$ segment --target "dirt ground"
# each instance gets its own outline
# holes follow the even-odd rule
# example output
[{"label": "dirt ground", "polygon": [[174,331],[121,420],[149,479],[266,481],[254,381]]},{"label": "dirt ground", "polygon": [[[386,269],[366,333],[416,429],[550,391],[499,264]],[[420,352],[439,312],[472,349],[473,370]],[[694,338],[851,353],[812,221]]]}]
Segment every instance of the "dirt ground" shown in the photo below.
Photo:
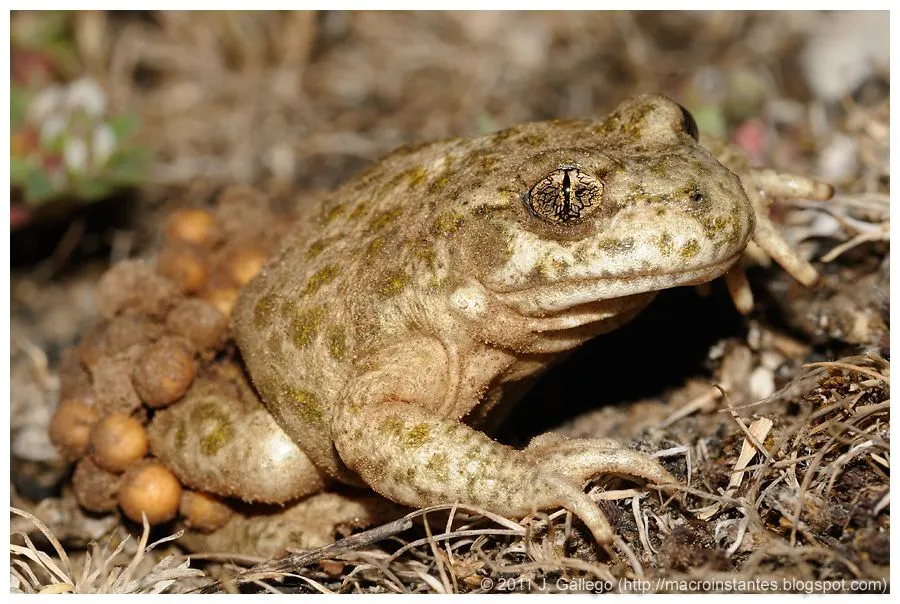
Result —
[{"label": "dirt ground", "polygon": [[[151,156],[146,182],[102,203],[60,213],[12,231],[11,305],[11,517],[14,549],[11,579],[17,590],[150,592],[216,591],[493,593],[510,591],[729,592],[884,591],[889,588],[889,88],[886,14],[808,13],[230,13],[90,12],[65,15],[66,31],[77,52],[77,71],[98,81],[112,110],[140,116],[139,140]],[[359,533],[334,547],[271,562],[211,552],[186,557],[175,538],[144,552],[145,542],[121,541],[126,530],[140,539],[141,528],[115,514],[97,515],[82,511],[67,489],[72,469],[46,436],[60,391],[59,363],[97,318],[96,283],[111,263],[159,249],[165,216],[175,207],[208,207],[228,185],[250,184],[267,195],[275,209],[287,211],[314,200],[401,143],[483,133],[526,121],[604,115],[623,99],[641,91],[668,94],[692,111],[703,131],[732,139],[758,163],[818,178],[836,186],[833,201],[778,204],[772,214],[790,241],[823,273],[819,287],[807,291],[764,257],[751,257],[749,275],[756,303],[748,317],[737,313],[723,284],[665,292],[634,323],[585,345],[545,376],[496,436],[517,447],[548,429],[579,436],[610,436],[657,455],[686,485],[678,501],[606,476],[591,487],[624,543],[611,554],[594,547],[580,523],[561,511],[516,522],[458,508],[392,524]],[[165,538],[176,529],[155,527],[150,540]]]}]

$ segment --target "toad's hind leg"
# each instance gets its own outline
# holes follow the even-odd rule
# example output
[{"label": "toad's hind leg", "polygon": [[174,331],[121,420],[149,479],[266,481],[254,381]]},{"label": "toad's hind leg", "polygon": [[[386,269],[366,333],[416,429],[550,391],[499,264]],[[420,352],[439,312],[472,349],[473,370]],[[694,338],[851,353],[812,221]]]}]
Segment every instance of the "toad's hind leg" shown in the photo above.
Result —
[{"label": "toad's hind leg", "polygon": [[308,457],[282,430],[248,386],[241,387],[222,379],[199,378],[180,402],[156,412],[148,430],[152,452],[188,487],[222,496],[233,497],[249,502],[282,503],[322,490],[326,480]]}]

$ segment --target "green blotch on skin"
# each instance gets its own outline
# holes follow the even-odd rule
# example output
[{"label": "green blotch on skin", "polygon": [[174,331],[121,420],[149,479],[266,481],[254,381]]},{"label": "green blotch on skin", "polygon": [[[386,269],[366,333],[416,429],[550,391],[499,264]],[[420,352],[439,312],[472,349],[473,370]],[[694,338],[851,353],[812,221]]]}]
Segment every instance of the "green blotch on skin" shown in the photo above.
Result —
[{"label": "green blotch on skin", "polygon": [[598,248],[610,255],[617,255],[629,252],[634,249],[634,239],[629,237],[629,238],[620,239],[612,238],[604,238],[598,242]]},{"label": "green blotch on skin", "polygon": [[302,295],[314,295],[322,286],[332,282],[339,272],[338,268],[333,265],[327,265],[311,276],[308,281],[305,289]]},{"label": "green blotch on skin", "polygon": [[275,311],[277,300],[275,295],[270,293],[260,298],[254,306],[253,315],[254,326],[258,329],[264,328],[270,321],[272,315]]},{"label": "green blotch on skin", "polygon": [[430,184],[428,188],[429,193],[434,194],[438,194],[444,190],[455,172],[452,169],[453,157],[448,155],[444,157],[444,165],[445,167],[442,173],[434,180]]},{"label": "green blotch on skin", "polygon": [[659,177],[665,177],[668,172],[668,168],[664,160],[652,163],[650,167],[650,172],[655,175]]},{"label": "green blotch on skin", "polygon": [[313,393],[302,389],[289,388],[286,393],[288,403],[295,414],[307,423],[324,423],[324,413],[317,396]]},{"label": "green blotch on skin", "polygon": [[378,237],[371,241],[368,247],[367,254],[372,255],[377,254],[380,249],[384,246],[384,238]]},{"label": "green blotch on skin", "polygon": [[333,325],[327,332],[327,342],[329,351],[332,357],[340,361],[345,356],[346,350],[346,341],[344,332],[342,328]]},{"label": "green blotch on skin", "polygon": [[302,348],[308,346],[315,338],[318,334],[322,321],[326,314],[323,307],[314,307],[303,312],[298,315],[291,321],[290,330],[292,340],[296,346]]},{"label": "green blotch on skin", "polygon": [[657,247],[664,256],[670,256],[674,249],[674,241],[672,236],[667,232],[663,232],[659,237],[656,242]]},{"label": "green blotch on skin", "polygon": [[480,162],[480,167],[483,171],[488,172],[492,170],[499,164],[501,160],[498,155],[489,155],[482,158]]},{"label": "green blotch on skin", "polygon": [[399,468],[391,475],[396,484],[403,484],[415,488],[414,483],[416,476],[415,468],[410,467]]},{"label": "green blotch on skin", "polygon": [[613,113],[602,123],[601,128],[604,132],[619,132],[632,140],[637,140],[641,138],[643,121],[646,115],[650,112],[656,109],[657,105],[653,102],[646,102],[637,107],[633,105],[629,106],[629,113],[627,118],[623,117],[621,112],[617,111]]},{"label": "green blotch on skin", "polygon": [[401,271],[388,272],[378,285],[378,292],[382,297],[387,298],[394,297],[403,291],[409,283],[410,279],[409,275]]},{"label": "green blotch on skin", "polygon": [[389,416],[383,420],[380,426],[380,430],[384,433],[397,436],[401,435],[405,428],[405,423],[399,418],[395,416]]},{"label": "green blotch on skin", "polygon": [[518,143],[519,142],[532,147],[542,145],[546,143],[547,139],[545,135],[535,134],[527,134],[519,139]]},{"label": "green blotch on skin", "polygon": [[439,291],[447,293],[454,291],[462,285],[462,281],[458,275],[451,274],[439,279],[433,275],[428,284],[428,287],[435,291]]},{"label": "green blotch on skin", "polygon": [[350,412],[355,413],[359,413],[363,411],[365,407],[365,405],[362,401],[355,399],[347,403],[347,408]]},{"label": "green blotch on skin", "polygon": [[431,241],[427,239],[422,239],[413,245],[413,252],[414,256],[425,263],[432,270],[436,267],[437,254],[433,249]]},{"label": "green blotch on skin", "polygon": [[501,199],[508,205],[516,196],[516,192],[508,188],[500,187],[497,191]]},{"label": "green blotch on skin", "polygon": [[555,257],[550,259],[550,264],[555,268],[557,272],[565,274],[565,271],[569,268],[570,264],[569,261],[562,258],[557,258]]},{"label": "green blotch on skin", "polygon": [[283,362],[284,358],[281,335],[279,332],[273,331],[266,340],[266,347],[273,358]]},{"label": "green blotch on skin", "polygon": [[711,239],[715,238],[717,235],[728,227],[730,223],[729,219],[725,217],[719,216],[710,221],[705,221],[703,224],[706,235]]},{"label": "green blotch on skin", "polygon": [[325,240],[320,239],[313,242],[308,249],[306,253],[306,257],[309,261],[314,259],[325,250],[328,244]]},{"label": "green blotch on skin", "polygon": [[433,223],[431,229],[432,234],[446,237],[450,237],[455,233],[460,230],[464,223],[464,218],[461,214],[454,212],[447,212],[438,216]]},{"label": "green blotch on skin", "polygon": [[685,243],[681,248],[679,253],[682,259],[689,259],[695,257],[700,251],[700,244],[696,239],[692,238]]},{"label": "green blotch on skin", "polygon": [[471,461],[478,461],[483,463],[485,460],[486,449],[483,446],[476,445],[469,448],[464,455],[464,458]]},{"label": "green blotch on skin", "polygon": [[358,204],[348,216],[348,220],[352,221],[356,220],[366,213],[368,209],[368,203],[364,201]]},{"label": "green blotch on skin", "polygon": [[449,460],[447,455],[443,453],[438,453],[433,455],[426,464],[426,468],[431,471],[434,477],[442,481],[446,481],[449,480]]},{"label": "green blotch on skin", "polygon": [[466,478],[466,493],[472,501],[476,502],[476,505],[479,501],[478,492],[476,489],[478,478],[475,473],[470,473]]},{"label": "green blotch on skin", "polygon": [[344,212],[345,208],[343,204],[339,204],[327,211],[324,216],[324,220],[325,224],[329,224],[335,221]]},{"label": "green blotch on skin", "polygon": [[589,248],[583,245],[574,249],[573,254],[576,264],[584,264],[590,261]]},{"label": "green blotch on skin", "polygon": [[615,208],[619,209],[630,206],[637,202],[645,201],[649,203],[654,203],[655,199],[648,195],[643,186],[637,183],[633,183],[627,186],[627,192],[625,197],[614,205]]},{"label": "green blotch on skin", "polygon": [[381,230],[396,220],[400,216],[402,215],[402,208],[398,207],[390,210],[379,213],[369,224],[367,228],[368,232],[373,233]]},{"label": "green blotch on skin", "polygon": [[420,185],[425,181],[427,174],[426,169],[422,166],[415,166],[398,174],[388,182],[388,188],[393,188],[405,181],[409,187],[414,187]]},{"label": "green blotch on skin", "polygon": [[732,241],[736,240],[740,234],[740,226],[742,222],[742,212],[736,203],[731,209],[729,213],[729,222],[731,227],[730,232],[726,239]]},{"label": "green blotch on skin", "polygon": [[196,425],[208,421],[215,421],[214,429],[200,439],[200,450],[203,455],[208,456],[215,455],[220,449],[231,441],[233,437],[233,428],[230,417],[221,411],[214,401],[204,401],[197,405],[191,416],[192,423]]},{"label": "green blotch on skin", "polygon": [[500,163],[501,160],[499,155],[493,154],[482,155],[478,162],[479,168],[479,174],[482,176],[486,176],[489,172],[493,170],[496,165]]},{"label": "green blotch on skin", "polygon": [[407,433],[405,437],[405,444],[410,447],[417,448],[423,445],[429,440],[430,434],[430,426],[426,423],[419,423],[412,427]]},{"label": "green blotch on skin", "polygon": [[430,194],[439,194],[445,189],[451,178],[453,172],[446,171],[434,180],[429,186],[428,190]]},{"label": "green blotch on skin", "polygon": [[581,119],[575,118],[558,118],[551,121],[557,130],[567,129],[566,130],[581,132],[592,122]]},{"label": "green blotch on skin", "polygon": [[187,437],[187,432],[185,427],[182,422],[178,427],[175,434],[175,446],[176,450],[181,451],[183,450],[186,443]]}]

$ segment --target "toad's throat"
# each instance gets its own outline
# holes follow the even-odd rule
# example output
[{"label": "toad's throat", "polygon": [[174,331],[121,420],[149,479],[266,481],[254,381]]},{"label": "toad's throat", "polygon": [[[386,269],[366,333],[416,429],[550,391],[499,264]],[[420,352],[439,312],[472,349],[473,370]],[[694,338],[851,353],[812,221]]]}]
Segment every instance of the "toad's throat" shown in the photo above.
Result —
[{"label": "toad's throat", "polygon": [[738,252],[722,261],[684,271],[677,271],[630,275],[626,277],[602,277],[578,279],[549,284],[543,284],[515,290],[495,293],[498,300],[526,316],[541,317],[560,312],[593,302],[616,299],[675,287],[700,284],[710,281],[721,275],[738,260],[742,252]]}]

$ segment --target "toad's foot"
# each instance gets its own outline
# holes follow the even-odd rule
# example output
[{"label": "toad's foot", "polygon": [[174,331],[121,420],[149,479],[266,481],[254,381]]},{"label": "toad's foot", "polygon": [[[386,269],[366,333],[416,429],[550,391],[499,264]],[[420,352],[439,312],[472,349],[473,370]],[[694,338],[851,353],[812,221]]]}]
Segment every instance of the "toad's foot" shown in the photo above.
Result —
[{"label": "toad's foot", "polygon": [[390,499],[410,506],[421,507],[457,501],[510,517],[523,517],[538,510],[564,507],[583,520],[599,544],[608,545],[614,541],[614,533],[598,505],[582,491],[582,484],[595,476],[605,473],[622,474],[660,483],[675,483],[675,479],[655,461],[609,440],[570,440],[555,436],[537,440],[523,452],[500,444],[459,421],[437,417],[418,405],[386,400],[359,406],[350,405],[335,418],[335,444],[344,462],[353,469],[374,489]]}]

